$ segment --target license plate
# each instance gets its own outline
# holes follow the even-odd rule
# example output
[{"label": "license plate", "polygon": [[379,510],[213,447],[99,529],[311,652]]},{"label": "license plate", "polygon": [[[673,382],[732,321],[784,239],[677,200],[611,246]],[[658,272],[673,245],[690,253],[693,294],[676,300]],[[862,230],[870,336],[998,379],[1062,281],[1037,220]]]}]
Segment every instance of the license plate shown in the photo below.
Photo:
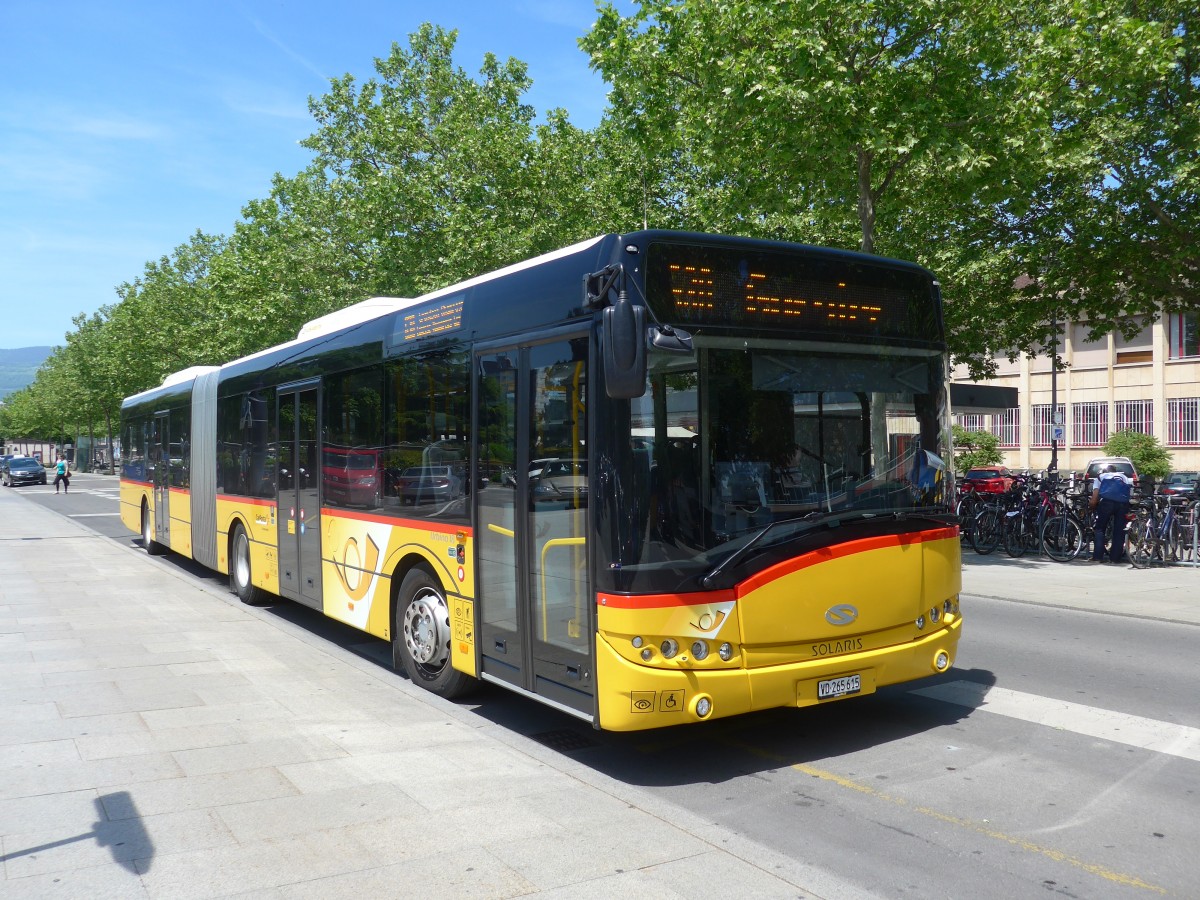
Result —
[{"label": "license plate", "polygon": [[818,681],[817,688],[817,699],[831,699],[861,692],[861,677],[858,673],[833,679]]}]

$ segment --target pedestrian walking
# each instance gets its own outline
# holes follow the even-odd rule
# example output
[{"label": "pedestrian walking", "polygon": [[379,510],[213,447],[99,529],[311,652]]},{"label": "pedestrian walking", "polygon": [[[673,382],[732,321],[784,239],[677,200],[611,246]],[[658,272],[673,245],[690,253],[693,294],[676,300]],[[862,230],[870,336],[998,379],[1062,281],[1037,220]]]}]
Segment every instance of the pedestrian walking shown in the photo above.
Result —
[{"label": "pedestrian walking", "polygon": [[1124,554],[1126,523],[1132,493],[1133,479],[1117,470],[1116,466],[1110,463],[1094,480],[1089,506],[1096,511],[1092,562],[1101,562],[1105,560],[1105,532],[1111,520],[1113,531],[1112,541],[1107,554],[1109,561],[1119,564]]},{"label": "pedestrian walking", "polygon": [[59,493],[60,481],[62,485],[62,490],[65,495],[69,490],[70,473],[69,464],[60,453],[56,462],[55,493]]}]

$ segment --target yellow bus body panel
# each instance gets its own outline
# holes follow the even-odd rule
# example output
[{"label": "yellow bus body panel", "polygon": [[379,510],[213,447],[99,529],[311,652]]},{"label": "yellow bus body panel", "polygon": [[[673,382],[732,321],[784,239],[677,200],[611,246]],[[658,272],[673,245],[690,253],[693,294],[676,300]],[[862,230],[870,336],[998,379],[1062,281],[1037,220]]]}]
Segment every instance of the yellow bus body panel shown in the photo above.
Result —
[{"label": "yellow bus body panel", "polygon": [[477,676],[474,633],[474,552],[471,529],[451,523],[394,518],[327,508],[322,510],[322,588],[324,614],[387,641],[392,640],[392,573],[409,570],[419,563],[434,573],[447,600],[452,623],[451,666],[469,675]]},{"label": "yellow bus body panel", "polygon": [[149,485],[138,482],[122,480],[119,487],[120,513],[122,522],[131,532],[141,535],[141,509],[144,500],[153,511],[152,493]]},{"label": "yellow bus body panel", "polygon": [[252,584],[273,594],[279,595],[277,540],[277,504],[272,500],[218,494],[216,504],[217,539],[216,545],[217,569],[222,574],[230,573],[229,544],[233,529],[239,524],[245,528],[249,542]]},{"label": "yellow bus body panel", "polygon": [[193,559],[191,525],[191,496],[189,491],[180,489],[171,489],[169,493],[168,512],[170,518],[169,529],[169,544],[170,550]]},{"label": "yellow bus body panel", "polygon": [[[755,576],[733,590],[686,596],[657,606],[638,604],[650,598],[599,597],[596,669],[601,727],[608,730],[636,730],[697,721],[696,702],[703,696],[712,702],[710,719],[777,707],[801,707],[829,701],[817,698],[817,681],[858,674],[861,686],[853,696],[871,693],[880,687],[935,675],[934,659],[943,652],[952,665],[962,627],[957,605],[961,584],[959,541],[950,529],[915,538],[894,536],[839,545],[798,558]],[[677,641],[679,655],[666,660],[660,652],[663,640]],[[702,639],[710,652],[704,660],[695,659],[690,647]],[[735,649],[731,661],[721,661],[716,649],[726,641]],[[640,654],[650,647],[651,659],[645,662]],[[943,612],[948,599],[954,612]]]}]

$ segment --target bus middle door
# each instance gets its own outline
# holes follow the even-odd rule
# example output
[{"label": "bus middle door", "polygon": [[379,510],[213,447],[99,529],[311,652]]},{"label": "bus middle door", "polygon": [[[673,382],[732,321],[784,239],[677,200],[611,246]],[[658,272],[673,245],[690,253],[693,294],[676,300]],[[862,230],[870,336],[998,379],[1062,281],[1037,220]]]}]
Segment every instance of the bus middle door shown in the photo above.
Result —
[{"label": "bus middle door", "polygon": [[278,515],[277,520],[280,594],[316,609],[322,609],[321,582],[319,402],[319,383],[311,383],[282,387],[278,391],[278,432],[279,442]]}]

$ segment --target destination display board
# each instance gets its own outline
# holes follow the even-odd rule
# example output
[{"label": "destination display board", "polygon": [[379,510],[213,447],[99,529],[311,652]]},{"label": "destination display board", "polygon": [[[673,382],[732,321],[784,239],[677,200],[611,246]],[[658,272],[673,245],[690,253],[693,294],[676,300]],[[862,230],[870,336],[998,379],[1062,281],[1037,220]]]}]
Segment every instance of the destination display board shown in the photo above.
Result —
[{"label": "destination display board", "polygon": [[649,304],[664,321],[684,326],[705,324],[734,327],[758,327],[771,331],[882,336],[941,341],[940,304],[930,275],[917,267],[869,261],[846,254],[802,248],[790,253],[662,242],[654,242],[646,252],[646,293]]}]

